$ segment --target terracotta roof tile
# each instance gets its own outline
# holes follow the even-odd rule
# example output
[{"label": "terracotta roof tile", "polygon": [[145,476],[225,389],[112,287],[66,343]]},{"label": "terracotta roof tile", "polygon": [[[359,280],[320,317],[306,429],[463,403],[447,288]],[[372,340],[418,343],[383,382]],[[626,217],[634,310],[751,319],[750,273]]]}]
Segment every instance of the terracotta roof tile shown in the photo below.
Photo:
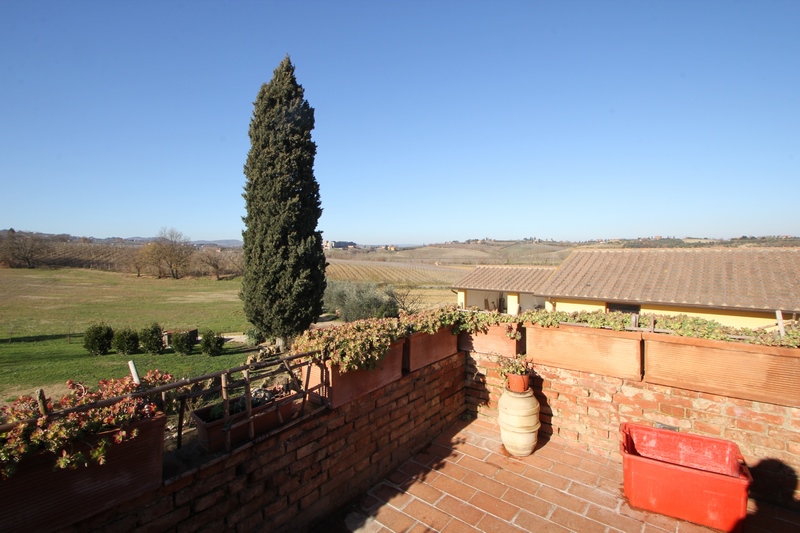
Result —
[{"label": "terracotta roof tile", "polygon": [[462,289],[487,290],[496,290],[531,293],[538,295],[543,294],[540,290],[548,276],[555,272],[555,267],[489,266],[476,268],[455,284],[453,288]]},{"label": "terracotta roof tile", "polygon": [[573,252],[539,290],[541,294],[554,297],[626,302],[681,305],[733,309],[779,310],[793,312],[800,312],[800,249],[763,248],[741,249],[728,249],[582,250]]}]

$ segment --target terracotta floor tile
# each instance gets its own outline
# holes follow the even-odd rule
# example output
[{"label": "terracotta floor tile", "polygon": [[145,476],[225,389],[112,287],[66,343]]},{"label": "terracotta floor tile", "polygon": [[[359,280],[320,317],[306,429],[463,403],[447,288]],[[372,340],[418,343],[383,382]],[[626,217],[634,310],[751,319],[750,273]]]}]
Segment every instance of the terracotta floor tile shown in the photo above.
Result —
[{"label": "terracotta floor tile", "polygon": [[435,468],[437,473],[453,478],[457,480],[461,480],[469,474],[469,470],[449,461],[445,461],[444,463],[435,465]]},{"label": "terracotta floor tile", "polygon": [[566,491],[573,495],[588,501],[588,502],[616,511],[619,504],[619,497],[586,485],[579,483],[572,483]]},{"label": "terracotta floor tile", "polygon": [[529,532],[546,533],[569,533],[569,530],[561,526],[551,522],[541,517],[526,511],[522,510],[514,521],[515,525]]},{"label": "terracotta floor tile", "polygon": [[556,508],[550,517],[552,521],[572,531],[584,533],[604,533],[606,529],[604,525],[562,508]]},{"label": "terracotta floor tile", "polygon": [[504,520],[510,520],[519,512],[519,507],[503,501],[486,493],[479,491],[472,497],[468,503]]},{"label": "terracotta floor tile", "polygon": [[706,533],[713,532],[714,530],[695,524],[683,521],[679,521],[677,529],[677,533]]},{"label": "terracotta floor tile", "polygon": [[449,522],[442,531],[442,533],[479,533],[479,530],[472,526],[466,524],[455,518]]},{"label": "terracotta floor tile", "polygon": [[564,464],[572,466],[578,466],[583,460],[581,457],[568,453],[564,450],[559,450],[546,446],[541,449],[536,451],[535,455],[545,458],[550,459],[553,463]]},{"label": "terracotta floor tile", "polygon": [[411,476],[407,473],[402,470],[402,466],[387,476],[386,480],[397,485],[398,485],[409,479]]},{"label": "terracotta floor tile", "polygon": [[404,487],[407,493],[427,502],[433,504],[443,496],[443,492],[426,483],[414,483]]},{"label": "terracotta floor tile", "polygon": [[520,508],[521,509],[537,515],[546,519],[551,513],[555,506],[551,503],[524,492],[509,487],[509,490],[503,495],[502,500]]},{"label": "terracotta floor tile", "polygon": [[376,498],[391,505],[396,508],[402,510],[413,498],[413,496],[400,489],[386,483],[384,483],[372,489],[370,493],[372,495]]},{"label": "terracotta floor tile", "polygon": [[567,479],[549,472],[541,470],[537,468],[529,467],[523,472],[523,476],[538,482],[543,485],[548,486],[562,490],[566,490],[571,482]]},{"label": "terracotta floor tile", "polygon": [[538,468],[538,469],[547,471],[552,467],[553,461],[545,457],[538,455],[536,451],[532,455],[525,457],[516,459],[527,465]]},{"label": "terracotta floor tile", "polygon": [[493,480],[474,472],[469,472],[462,481],[466,484],[481,491],[485,492],[491,495],[499,498],[509,488],[502,483]]},{"label": "terracotta floor tile", "polygon": [[640,531],[642,528],[642,523],[603,507],[594,505],[590,505],[585,514],[586,517],[621,531]]},{"label": "terracotta floor tile", "polygon": [[511,533],[526,532],[528,531],[515,526],[506,521],[491,515],[487,515],[478,523],[478,530],[488,533]]},{"label": "terracotta floor tile", "polygon": [[400,485],[413,481],[415,479],[425,481],[436,477],[438,474],[435,469],[437,465],[427,466],[415,461],[408,461],[400,467],[401,471],[409,476],[407,480],[397,484]]},{"label": "terracotta floor tile", "polygon": [[471,456],[477,459],[482,460],[488,456],[490,452],[484,449],[469,443],[458,443],[453,445],[454,450]]},{"label": "terracotta floor tile", "polygon": [[414,458],[415,461],[426,466],[428,466],[437,461],[441,460],[440,456],[423,451],[417,454]]},{"label": "terracotta floor tile", "polygon": [[463,501],[468,501],[478,490],[447,476],[442,475],[432,482],[431,486],[445,493]]},{"label": "terracotta floor tile", "polygon": [[436,505],[437,508],[464,522],[469,525],[474,526],[481,520],[486,513],[479,509],[449,495],[445,495]]},{"label": "terracotta floor tile", "polygon": [[453,448],[449,445],[445,446],[437,443],[433,443],[426,448],[426,452],[437,457],[442,458],[457,457],[461,455],[461,454],[453,450]]},{"label": "terracotta floor tile", "polygon": [[[450,533],[482,531],[486,532],[545,531],[668,533],[709,533],[710,529],[662,515],[630,508],[623,493],[621,461],[599,457],[558,437],[544,438],[533,455],[523,458],[510,457],[500,443],[497,423],[474,421],[468,424],[460,422],[448,430],[433,444],[390,474],[352,504],[332,514],[329,523],[323,523],[314,533],[353,532],[364,533],[444,531]],[[749,513],[743,533],[800,533],[800,515],[749,501]]]},{"label": "terracotta floor tile", "polygon": [[380,524],[394,532],[404,532],[411,528],[414,524],[415,520],[403,513],[389,506],[380,506],[372,517]]},{"label": "terracotta floor tile", "polygon": [[578,514],[583,514],[589,505],[587,501],[562,491],[554,489],[548,486],[542,486],[537,492],[535,496],[540,499],[553,504],[554,506],[570,510]]},{"label": "terracotta floor tile", "polygon": [[578,468],[585,471],[596,474],[609,480],[621,483],[623,482],[623,475],[621,467],[600,464],[589,460],[582,460],[582,461]]},{"label": "terracotta floor tile", "polygon": [[501,470],[495,475],[494,479],[498,482],[526,493],[534,495],[541,485],[540,483],[524,476],[505,470]]},{"label": "terracotta floor tile", "polygon": [[436,531],[441,531],[452,518],[450,515],[420,500],[415,499],[405,507],[404,512],[413,518],[431,527]]},{"label": "terracotta floor tile", "polygon": [[496,453],[492,452],[485,460],[485,462],[496,466],[503,470],[519,474],[525,470],[526,465],[517,459],[509,456],[503,453]]},{"label": "terracotta floor tile", "polygon": [[595,486],[600,476],[594,473],[579,469],[569,465],[557,463],[553,465],[550,471],[551,472],[575,482],[581,483],[588,486]]},{"label": "terracotta floor tile", "polygon": [[500,467],[475,458],[471,456],[465,455],[457,461],[458,465],[473,471],[489,478],[493,478],[500,469]]},{"label": "terracotta floor tile", "polygon": [[629,505],[623,498],[617,511],[620,514],[652,525],[667,531],[676,531],[678,520],[674,518],[659,514],[632,508]]}]

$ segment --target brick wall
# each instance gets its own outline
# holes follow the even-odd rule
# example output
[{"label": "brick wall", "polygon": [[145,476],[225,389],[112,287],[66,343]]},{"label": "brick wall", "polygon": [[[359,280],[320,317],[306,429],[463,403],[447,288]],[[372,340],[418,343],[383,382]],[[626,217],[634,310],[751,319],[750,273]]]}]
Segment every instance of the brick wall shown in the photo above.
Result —
[{"label": "brick wall", "polygon": [[71,527],[73,531],[175,531],[179,533],[201,531],[288,531],[301,530],[359,496],[443,432],[465,409],[465,358],[462,352],[410,374],[367,396],[294,425],[263,441],[247,445],[192,472],[166,482],[163,488]]},{"label": "brick wall", "polygon": [[[733,441],[739,446],[754,477],[751,494],[785,506],[796,507],[800,499],[797,479],[800,472],[800,409],[796,408],[723,396],[537,364],[533,361],[536,376],[531,382],[540,405],[540,439],[557,438],[575,443],[591,452],[620,459],[620,444],[619,426],[623,421],[652,425],[659,423],[695,433]],[[467,357],[467,410],[480,418],[497,419],[497,402],[503,390],[503,382],[494,356],[471,352]]]}]

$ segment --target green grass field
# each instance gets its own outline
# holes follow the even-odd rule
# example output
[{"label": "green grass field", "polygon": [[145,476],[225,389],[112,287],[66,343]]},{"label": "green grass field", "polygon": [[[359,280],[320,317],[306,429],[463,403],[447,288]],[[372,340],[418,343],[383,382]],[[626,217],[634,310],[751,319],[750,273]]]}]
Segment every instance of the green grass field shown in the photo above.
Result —
[{"label": "green grass field", "polygon": [[[155,368],[172,373],[180,378],[196,376],[241,365],[248,355],[242,345],[227,345],[223,355],[212,358],[198,352],[188,357],[167,353],[155,357],[141,354],[126,357],[113,352],[105,356],[91,356],[84,350],[82,334],[88,326],[103,321],[115,329],[128,327],[138,330],[155,321],[165,329],[177,330],[195,328],[227,333],[240,333],[249,328],[239,296],[240,279],[216,281],[210,278],[158,279],[105,271],[66,269],[0,269],[0,403],[43,387],[49,396],[59,396],[66,391],[65,383],[69,378],[93,386],[101,379],[125,376],[128,372],[127,360],[134,359],[141,374]],[[381,282],[411,287],[420,295],[420,303],[426,307],[436,307],[456,301],[447,286],[468,270],[412,265],[360,264],[335,261],[328,274],[333,279]]]},{"label": "green grass field", "polygon": [[221,332],[243,332],[248,326],[238,294],[240,284],[238,280],[186,279],[181,280],[142,278],[122,274],[78,269],[0,269],[0,402],[42,387],[52,396],[63,394],[67,378],[95,385],[99,379],[125,376],[128,372],[127,360],[134,359],[141,374],[155,368],[171,372],[178,377],[194,376],[239,365],[247,358],[241,346],[228,346],[223,356],[212,358],[199,354],[181,356],[169,353],[154,357],[141,354],[125,357],[114,353],[104,356],[91,356],[83,348],[82,332],[91,324],[104,321],[114,328],[130,327],[138,330],[155,321],[166,329],[208,328]]}]

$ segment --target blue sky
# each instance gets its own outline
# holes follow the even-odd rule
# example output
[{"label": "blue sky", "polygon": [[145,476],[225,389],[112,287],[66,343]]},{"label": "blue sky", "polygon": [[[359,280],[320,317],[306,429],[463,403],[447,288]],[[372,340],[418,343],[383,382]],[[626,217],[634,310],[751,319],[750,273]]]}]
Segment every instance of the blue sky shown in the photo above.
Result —
[{"label": "blue sky", "polygon": [[316,177],[320,185],[323,214],[319,226],[325,238],[370,243],[429,243],[487,237],[499,239],[533,237],[572,240],[660,235],[728,238],[743,235],[800,234],[800,30],[800,1],[749,1],[547,2],[539,1],[318,1],[116,2],[6,1],[0,3],[0,192],[0,228],[101,237],[155,236],[161,228],[175,228],[194,240],[242,238],[244,164],[249,146],[247,132],[256,93],[287,53],[316,115]]}]

